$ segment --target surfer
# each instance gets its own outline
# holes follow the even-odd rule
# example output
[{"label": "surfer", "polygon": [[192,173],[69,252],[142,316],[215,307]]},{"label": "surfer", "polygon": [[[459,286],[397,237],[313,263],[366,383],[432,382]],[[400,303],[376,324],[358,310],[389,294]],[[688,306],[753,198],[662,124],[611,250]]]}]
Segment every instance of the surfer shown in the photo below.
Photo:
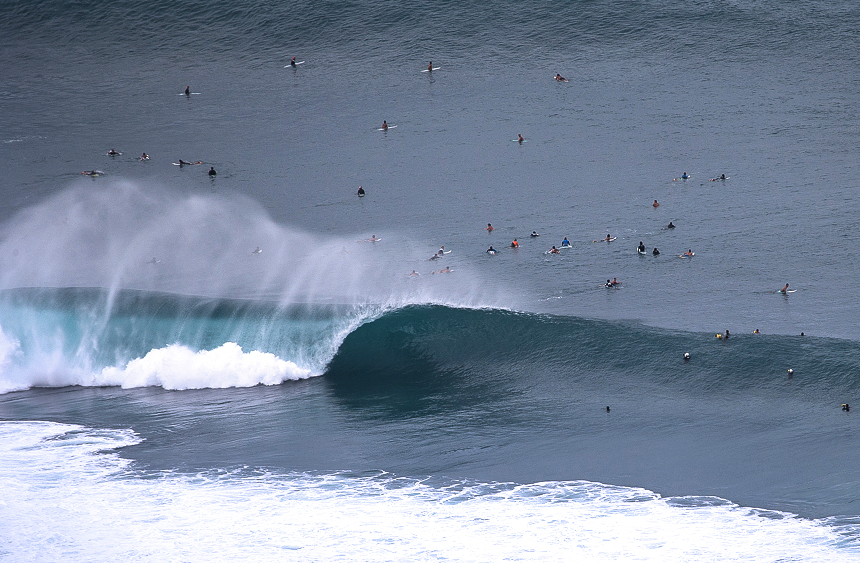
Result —
[{"label": "surfer", "polygon": [[82,175],[97,176],[99,175],[99,172],[95,170],[91,170],[93,171],[82,171],[81,173]]},{"label": "surfer", "polygon": [[682,254],[682,256],[687,257],[692,257],[694,254],[691,249],[688,249],[688,251]]},{"label": "surfer", "polygon": [[724,339],[728,339],[730,336],[729,330],[727,328],[724,333]]},{"label": "surfer", "polygon": [[655,247],[652,252],[653,257],[654,256],[658,256],[660,253],[660,251]]},{"label": "surfer", "polygon": [[209,169],[208,174],[211,177],[213,177],[217,175],[217,173],[214,168],[215,167],[210,167],[210,171]]},{"label": "surfer", "polygon": [[491,232],[495,229],[494,228],[489,222],[485,230],[489,231],[487,232]]},{"label": "surfer", "polygon": [[655,199],[652,205],[653,208],[657,208],[660,205],[656,199]]},{"label": "surfer", "polygon": [[496,249],[494,249],[492,245],[485,251],[489,254],[494,254],[496,253]]},{"label": "surfer", "polygon": [[555,78],[556,81],[563,82],[568,82],[568,80],[563,77],[559,74],[557,73],[554,78]]},{"label": "surfer", "polygon": [[380,238],[375,237],[375,234],[368,239],[369,242],[377,242],[382,239]]},{"label": "surfer", "polygon": [[753,332],[753,334],[760,334],[760,331],[757,327]]},{"label": "surfer", "polygon": [[618,281],[617,278],[613,278],[611,284],[613,286],[621,285],[621,282]]},{"label": "surfer", "polygon": [[427,70],[428,72],[432,72],[433,68],[432,65],[432,61],[430,61],[428,65]]},{"label": "surfer", "polygon": [[561,246],[562,248],[571,246],[571,244],[567,237],[565,237],[561,243]]},{"label": "surfer", "polygon": [[418,273],[413,269],[409,276],[419,276],[420,274]]},{"label": "surfer", "polygon": [[520,144],[524,142],[524,140],[525,140],[521,134],[518,134],[518,138],[517,140]]},{"label": "surfer", "polygon": [[604,241],[609,242],[613,241],[612,240],[612,236],[611,238],[610,234],[607,234],[604,240]]},{"label": "surfer", "polygon": [[292,57],[292,58],[290,62],[290,66],[294,68],[296,68],[296,57]]},{"label": "surfer", "polygon": [[668,229],[672,229],[676,228],[676,227],[671,220],[670,222],[666,228]]},{"label": "surfer", "polygon": [[723,181],[727,179],[725,175],[726,174],[721,174],[719,177],[710,179],[710,181],[714,181],[721,180]]},{"label": "surfer", "polygon": [[184,93],[186,96],[190,96],[191,92],[190,89],[190,85],[187,85],[184,91]]},{"label": "surfer", "polygon": [[515,238],[510,245],[511,248],[519,248],[519,244],[516,238]]},{"label": "surfer", "polygon": [[145,152],[141,154],[140,161],[142,161],[149,160],[150,158]]},{"label": "surfer", "polygon": [[449,273],[452,271],[449,266],[446,266],[445,268],[438,271],[437,273]]},{"label": "surfer", "polygon": [[645,253],[646,250],[645,246],[641,240],[638,247],[637,246],[637,251],[640,253]]},{"label": "surfer", "polygon": [[690,176],[685,172],[683,172],[681,178],[685,180],[690,178]]},{"label": "surfer", "polygon": [[113,148],[109,150],[107,154],[109,156],[116,156],[121,154],[121,153],[116,151]]},{"label": "surfer", "polygon": [[781,289],[777,291],[782,294],[786,294],[788,290],[789,285],[787,282],[784,287]]},{"label": "surfer", "polygon": [[252,251],[252,254],[260,254],[262,251],[260,247],[256,247],[254,251]]},{"label": "surfer", "polygon": [[547,252],[550,254],[560,254],[560,250],[553,245],[551,249]]},{"label": "surfer", "polygon": [[533,230],[533,231],[530,236],[534,238],[540,236],[537,232]]},{"label": "surfer", "polygon": [[178,163],[180,167],[184,165],[191,165],[192,163],[179,159]]},{"label": "surfer", "polygon": [[443,257],[443,251],[440,250],[435,254],[428,259],[430,260],[437,260]]},{"label": "surfer", "polygon": [[365,195],[365,191],[363,187],[361,186],[359,186],[357,193],[358,197],[362,197]]},{"label": "surfer", "polygon": [[381,128],[382,128],[383,131],[387,131],[389,127],[386,121],[387,120],[384,120]]}]

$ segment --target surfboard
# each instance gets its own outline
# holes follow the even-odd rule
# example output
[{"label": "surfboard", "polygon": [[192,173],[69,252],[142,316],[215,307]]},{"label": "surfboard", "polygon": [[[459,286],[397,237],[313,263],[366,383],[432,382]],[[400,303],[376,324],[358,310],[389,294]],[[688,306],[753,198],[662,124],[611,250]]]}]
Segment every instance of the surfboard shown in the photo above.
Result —
[{"label": "surfboard", "polygon": [[572,248],[572,245],[562,245],[559,247],[557,248],[563,249]]},{"label": "surfboard", "polygon": [[[296,66],[299,65],[306,63],[304,62],[306,61],[295,62]],[[291,64],[287,64],[289,65],[285,65],[284,68],[292,67],[293,65]]]},{"label": "surfboard", "polygon": [[199,95],[202,93],[196,92],[191,92],[188,94],[187,94],[184,92],[177,94],[181,96],[192,95]]},{"label": "surfboard", "polygon": [[109,152],[105,154],[108,156],[118,156],[124,154],[121,152],[117,152],[111,153]]},{"label": "surfboard", "polygon": [[398,128],[397,127],[397,125],[388,125],[388,127],[387,129],[383,128],[379,128],[376,130],[381,131],[385,131],[388,129]]},{"label": "surfboard", "polygon": [[260,254],[262,252],[261,248],[257,247],[254,251],[251,252],[252,256],[254,254]]},{"label": "surfboard", "polygon": [[528,139],[524,139],[521,141],[518,139],[513,139],[510,141],[515,142],[528,142]]},{"label": "surfboard", "polygon": [[431,69],[425,69],[420,72],[422,72],[426,73],[427,72],[431,72],[431,70],[433,71],[438,70],[441,68],[439,67],[434,67]]},{"label": "surfboard", "polygon": [[382,240],[381,238],[376,238],[374,239],[364,239],[358,240],[355,242],[378,242]]},{"label": "surfboard", "polygon": [[689,258],[696,255],[695,254],[695,253],[690,254],[692,255],[682,254],[678,256],[681,258]]},{"label": "surfboard", "polygon": [[195,162],[185,162],[181,163],[175,162],[171,164],[178,166],[193,165],[199,165],[204,163],[201,161],[197,161]]},{"label": "surfboard", "polygon": [[642,251],[637,249],[637,253],[640,255],[646,255],[647,253],[647,251]]},{"label": "surfboard", "polygon": [[616,237],[612,237],[609,239],[594,240],[591,242],[595,243],[600,242],[611,242],[616,240],[618,238]]},{"label": "surfboard", "polygon": [[784,292],[781,290],[777,290],[777,293],[785,295],[787,293],[793,293],[797,291],[798,290],[788,290],[785,292]]}]

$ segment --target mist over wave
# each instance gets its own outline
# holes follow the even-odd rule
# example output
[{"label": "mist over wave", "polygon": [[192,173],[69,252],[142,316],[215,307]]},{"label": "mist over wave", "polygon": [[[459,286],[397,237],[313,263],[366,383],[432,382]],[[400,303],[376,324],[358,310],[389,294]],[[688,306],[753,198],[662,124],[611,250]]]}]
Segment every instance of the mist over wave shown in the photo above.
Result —
[{"label": "mist over wave", "polygon": [[[449,274],[425,275],[442,265],[427,261],[426,248],[395,233],[346,234],[327,238],[275,223],[254,201],[240,196],[180,195],[160,186],[118,180],[100,186],[77,184],[33,207],[25,209],[0,228],[0,350],[2,391],[39,385],[159,385],[171,389],[269,384],[321,374],[344,337],[358,325],[387,311],[410,303],[443,303],[466,307],[491,302],[491,292],[464,263]],[[384,240],[378,243],[365,242],[372,234]],[[425,276],[409,276],[418,266]]]}]

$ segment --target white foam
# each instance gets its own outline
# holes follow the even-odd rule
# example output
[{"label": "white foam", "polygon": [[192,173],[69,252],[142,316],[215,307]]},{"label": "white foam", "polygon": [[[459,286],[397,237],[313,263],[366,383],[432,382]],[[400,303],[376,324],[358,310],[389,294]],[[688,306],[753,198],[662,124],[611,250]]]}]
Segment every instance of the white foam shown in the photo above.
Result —
[{"label": "white foam", "polygon": [[762,513],[716,499],[665,499],[650,491],[585,482],[558,482],[527,485],[451,483],[447,486],[431,486],[420,481],[381,475],[360,478],[343,475],[272,474],[252,471],[216,471],[195,475],[167,473],[155,475],[134,471],[117,455],[96,452],[101,449],[132,444],[139,440],[130,431],[95,431],[67,425],[0,422],[0,561],[41,561],[184,561],[188,562],[229,561],[287,562],[296,561],[653,561],[666,562],[731,561],[860,561],[857,530],[843,535],[823,521],[812,521],[781,513]]},{"label": "white foam", "polygon": [[212,388],[247,387],[260,384],[275,385],[288,380],[304,379],[313,375],[309,369],[301,368],[292,362],[283,360],[273,354],[257,351],[244,352],[238,344],[228,342],[212,350],[195,351],[185,346],[175,345],[152,350],[143,357],[132,360],[122,368],[108,367],[93,377],[92,385],[115,385],[127,388],[157,386],[173,390]]}]

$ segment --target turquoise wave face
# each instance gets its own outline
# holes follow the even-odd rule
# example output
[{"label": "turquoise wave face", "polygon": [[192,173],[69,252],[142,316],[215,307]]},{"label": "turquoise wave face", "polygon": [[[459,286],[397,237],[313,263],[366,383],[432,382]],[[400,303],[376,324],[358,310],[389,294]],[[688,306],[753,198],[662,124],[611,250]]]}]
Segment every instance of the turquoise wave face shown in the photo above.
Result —
[{"label": "turquoise wave face", "polygon": [[[176,364],[174,370],[191,370],[187,356],[216,350],[228,343],[240,348],[233,355],[209,358],[209,366],[200,364],[194,387],[225,387],[223,372],[232,372],[246,384],[271,383],[326,373],[331,384],[356,396],[382,392],[415,397],[474,386],[486,393],[525,381],[534,386],[560,377],[586,392],[596,392],[608,383],[660,393],[661,388],[706,397],[745,393],[778,392],[789,378],[795,391],[814,394],[830,392],[846,396],[859,392],[860,343],[831,339],[743,334],[726,339],[710,334],[674,332],[633,324],[488,309],[461,308],[438,305],[377,306],[355,305],[285,305],[275,302],[195,297],[136,291],[68,288],[7,290],[0,295],[0,322],[7,347],[5,375],[19,369],[20,386],[51,384],[158,385],[161,363]],[[118,371],[146,358],[149,379],[139,380]],[[249,353],[264,354],[270,361],[263,367],[246,363]],[[284,371],[278,361],[291,363],[290,375],[278,380],[270,370]],[[243,372],[260,369],[260,376],[245,380]],[[214,372],[208,382],[206,370]]]}]

